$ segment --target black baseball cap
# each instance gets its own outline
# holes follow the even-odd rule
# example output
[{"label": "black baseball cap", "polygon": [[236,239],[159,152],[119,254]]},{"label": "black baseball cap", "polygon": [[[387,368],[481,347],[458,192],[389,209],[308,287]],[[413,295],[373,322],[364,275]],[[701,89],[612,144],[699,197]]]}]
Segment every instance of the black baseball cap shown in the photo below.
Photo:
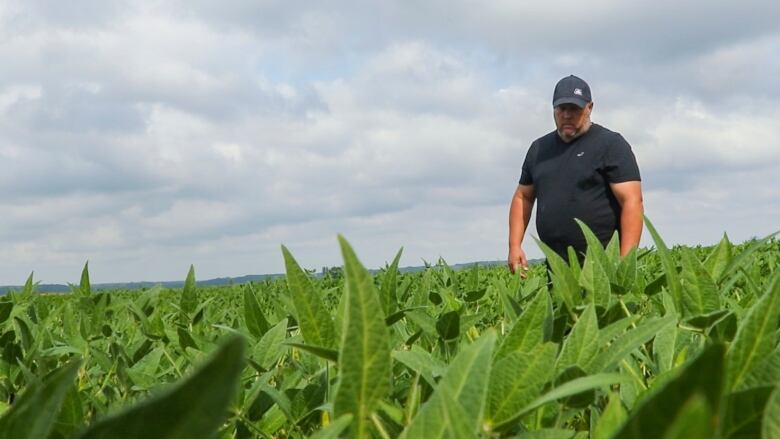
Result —
[{"label": "black baseball cap", "polygon": [[591,92],[590,88],[586,82],[577,76],[569,75],[558,82],[555,87],[553,97],[553,107],[566,103],[574,104],[582,108],[592,101]]}]

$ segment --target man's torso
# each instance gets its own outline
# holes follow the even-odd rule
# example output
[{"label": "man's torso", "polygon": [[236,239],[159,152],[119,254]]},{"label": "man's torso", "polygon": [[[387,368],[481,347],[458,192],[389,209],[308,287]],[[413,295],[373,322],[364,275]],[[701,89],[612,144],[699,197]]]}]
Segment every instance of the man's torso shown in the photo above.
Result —
[{"label": "man's torso", "polygon": [[620,181],[639,180],[639,172],[629,145],[622,136],[594,123],[585,134],[567,144],[562,141],[555,131],[538,139],[533,143],[523,168],[522,184],[533,184],[537,201],[537,230],[541,240],[560,254],[565,254],[567,246],[572,245],[578,253],[586,249],[584,237],[574,218],[580,219],[591,228],[602,243],[606,243],[620,226],[620,206],[609,185]]}]

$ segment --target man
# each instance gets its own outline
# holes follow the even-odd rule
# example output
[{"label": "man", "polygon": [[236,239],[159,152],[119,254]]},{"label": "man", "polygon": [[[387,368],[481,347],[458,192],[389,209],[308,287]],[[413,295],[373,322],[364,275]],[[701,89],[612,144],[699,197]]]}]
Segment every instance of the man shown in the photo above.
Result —
[{"label": "man", "polygon": [[574,220],[579,219],[589,226],[605,246],[617,230],[619,234],[621,257],[639,244],[643,223],[643,205],[639,170],[630,146],[621,135],[590,121],[593,104],[590,87],[581,79],[572,75],[559,80],[554,90],[553,97],[554,118],[556,130],[534,141],[527,152],[518,186],[512,199],[509,216],[509,246],[508,265],[513,274],[518,266],[528,270],[528,263],[522,245],[534,204],[538,200],[536,223],[539,239],[566,259],[568,246],[574,247],[581,263],[587,246],[583,233]]}]

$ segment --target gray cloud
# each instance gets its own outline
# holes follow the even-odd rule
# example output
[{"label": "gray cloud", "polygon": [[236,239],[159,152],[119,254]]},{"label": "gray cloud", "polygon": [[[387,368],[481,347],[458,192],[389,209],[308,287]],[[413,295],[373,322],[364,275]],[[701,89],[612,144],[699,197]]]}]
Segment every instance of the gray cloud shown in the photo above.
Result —
[{"label": "gray cloud", "polygon": [[591,81],[596,102],[595,120],[626,135],[641,164],[649,214],[670,242],[713,242],[725,229],[735,240],[770,231],[780,202],[768,182],[780,169],[780,146],[772,134],[779,115],[772,105],[778,92],[770,87],[778,68],[777,6],[760,3],[591,3],[586,9],[570,4],[468,3],[431,1],[408,5],[385,2],[233,2],[87,2],[71,8],[45,1],[8,3],[0,9],[0,185],[0,248],[0,283],[18,283],[34,268],[46,282],[74,281],[87,258],[98,281],[180,278],[194,262],[201,278],[282,270],[277,245],[284,241],[307,267],[338,264],[336,233],[345,233],[367,265],[381,265],[403,244],[408,265],[443,256],[452,262],[504,258],[507,208],[528,144],[553,128],[549,96],[556,79],[573,72]]}]

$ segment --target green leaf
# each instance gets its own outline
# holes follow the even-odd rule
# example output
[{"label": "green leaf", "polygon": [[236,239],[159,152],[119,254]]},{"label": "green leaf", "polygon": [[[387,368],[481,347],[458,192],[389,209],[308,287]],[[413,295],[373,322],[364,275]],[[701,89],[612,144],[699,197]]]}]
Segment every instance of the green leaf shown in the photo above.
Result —
[{"label": "green leaf", "polygon": [[703,438],[710,438],[715,437],[713,425],[714,425],[712,411],[705,397],[695,393],[682,407],[668,428],[662,439],[680,439]]},{"label": "green leaf", "polygon": [[446,341],[457,340],[460,334],[460,316],[458,311],[450,311],[443,314],[437,319],[436,326],[436,331],[441,338]]},{"label": "green leaf", "polygon": [[593,246],[589,246],[586,253],[586,257],[579,280],[580,285],[588,292],[587,301],[604,309],[609,309],[612,294],[609,276],[605,269],[599,261]]},{"label": "green leaf", "polygon": [[557,358],[556,369],[559,371],[571,366],[577,365],[584,369],[594,359],[598,352],[600,346],[598,322],[594,307],[591,303],[582,313],[569,334],[564,340],[561,351]]},{"label": "green leaf", "polygon": [[56,419],[67,392],[74,382],[80,366],[80,361],[73,361],[56,370],[42,381],[29,384],[22,395],[14,403],[0,418],[0,439],[36,439],[48,437]]},{"label": "green leaf", "polygon": [[542,429],[540,430],[532,431],[520,433],[517,437],[517,439],[570,439],[574,437],[577,432],[572,430],[556,429]]},{"label": "green leaf", "polygon": [[9,317],[15,305],[11,302],[6,302],[0,301],[0,324],[4,323]]},{"label": "green leaf", "polygon": [[180,439],[213,437],[224,420],[229,405],[237,388],[239,377],[244,365],[244,339],[238,336],[234,336],[221,343],[216,352],[189,377],[150,397],[128,408],[99,420],[92,424],[79,438],[84,439],[111,439],[119,437],[127,439]]},{"label": "green leaf", "polygon": [[312,435],[309,439],[338,439],[341,435],[341,434],[350,424],[352,422],[353,416],[349,414],[342,416],[338,418],[332,423],[325,428],[319,431]]},{"label": "green leaf", "polygon": [[680,331],[676,325],[669,325],[660,330],[656,336],[653,343],[653,353],[659,374],[670,370],[674,367],[678,344],[680,337]]},{"label": "green leaf", "polygon": [[631,378],[623,375],[611,373],[596,374],[568,381],[537,398],[521,409],[511,418],[501,424],[495,426],[495,430],[499,431],[506,426],[511,426],[516,421],[524,415],[545,404],[582,393],[586,391],[611,385],[623,382],[629,382]]},{"label": "green leaf", "polygon": [[384,275],[380,289],[380,300],[382,304],[383,310],[386,316],[393,314],[398,309],[397,300],[397,281],[398,265],[404,248],[400,248]]},{"label": "green leaf", "polygon": [[722,278],[724,271],[729,264],[732,258],[732,246],[728,239],[727,235],[724,233],[723,237],[717,246],[710,253],[704,263],[704,265],[712,278],[717,280]]},{"label": "green leaf", "polygon": [[185,313],[189,315],[193,313],[197,307],[198,303],[198,300],[196,292],[196,285],[194,267],[195,266],[191,265],[188,272],[182,291],[180,302],[180,309]]},{"label": "green leaf", "polygon": [[637,247],[632,247],[628,254],[621,259],[616,271],[616,283],[626,292],[630,291],[636,283],[637,275]]},{"label": "green leaf", "polygon": [[682,306],[681,313],[683,317],[698,316],[709,314],[720,309],[719,293],[714,281],[705,268],[689,248],[681,248],[682,262],[683,267],[682,276]]},{"label": "green leaf", "polygon": [[502,423],[512,418],[515,413],[538,396],[544,384],[552,378],[555,369],[549,366],[554,364],[557,352],[557,345],[550,343],[546,343],[537,346],[534,350],[528,353],[520,351],[515,351],[503,357],[499,357],[493,366],[489,382],[488,397],[487,423],[494,425]]},{"label": "green leaf", "polygon": [[286,337],[288,323],[287,319],[283,319],[278,323],[267,331],[259,341],[252,349],[252,358],[266,370],[268,370],[274,366],[286,349],[283,343]]},{"label": "green leaf", "polygon": [[551,339],[553,327],[553,318],[552,303],[549,295],[546,290],[539,290],[523,312],[515,322],[511,330],[502,343],[497,353],[497,357],[501,357],[515,351],[530,352],[537,346]]},{"label": "green leaf", "polygon": [[734,340],[730,347],[727,357],[728,389],[733,390],[742,390],[746,378],[755,365],[768,356],[774,350],[776,343],[775,333],[778,327],[778,320],[780,316],[780,270],[773,277],[769,289],[759,300],[755,302],[746,315],[739,326]]},{"label": "green leaf", "polygon": [[663,437],[674,428],[692,428],[696,426],[675,425],[678,415],[691,403],[694,407],[698,404],[690,401],[700,397],[704,401],[711,413],[718,413],[723,383],[724,361],[725,347],[719,343],[709,346],[694,360],[682,368],[681,372],[674,378],[667,381],[649,397],[638,404],[633,410],[629,419],[621,430],[612,439],[646,439]]},{"label": "green leaf", "polygon": [[730,393],[724,398],[725,408],[723,418],[721,422],[721,437],[724,439],[740,439],[757,438],[761,436],[762,420],[769,398],[775,388],[774,386],[767,386],[751,388],[746,390]]},{"label": "green leaf", "polygon": [[609,439],[613,434],[619,430],[628,418],[628,415],[621,401],[619,394],[614,392],[610,394],[608,403],[600,417],[594,429],[591,439]]},{"label": "green leaf", "polygon": [[414,345],[411,350],[405,351],[394,351],[392,354],[394,359],[400,362],[416,373],[418,373],[434,388],[437,384],[435,378],[443,376],[447,369],[447,365],[431,355],[430,353]]},{"label": "green leaf", "polygon": [[775,388],[775,389],[770,396],[764,412],[762,426],[762,438],[776,438],[780,437],[780,388]]},{"label": "green leaf", "polygon": [[79,289],[80,293],[85,296],[89,296],[91,293],[91,288],[88,269],[88,260],[85,264],[81,274]]},{"label": "green leaf", "polygon": [[545,255],[552,271],[553,292],[558,295],[565,304],[568,309],[573,310],[582,302],[579,283],[572,270],[560,256],[548,246],[538,239],[534,238],[537,244]]},{"label": "green leaf", "polygon": [[245,323],[250,334],[256,339],[260,339],[268,330],[270,325],[261,309],[255,293],[251,284],[247,284],[244,289],[243,300],[243,307]]},{"label": "green leaf", "polygon": [[304,339],[308,344],[326,347],[336,347],[336,333],[333,321],[311,281],[286,247],[282,246],[282,252],[284,256],[288,284],[290,293],[292,297],[302,335]]},{"label": "green leaf", "polygon": [[671,253],[651,222],[646,216],[645,223],[654,240],[657,249],[657,253],[660,259],[665,275],[666,285],[674,301],[675,305],[678,310],[682,310],[682,288],[681,283],[677,269],[677,266]]},{"label": "green leaf", "polygon": [[339,353],[336,350],[328,348],[313,345],[290,342],[286,342],[283,344],[293,347],[298,348],[319,357],[333,362],[337,362]]},{"label": "green leaf", "polygon": [[339,353],[339,364],[340,370],[338,388],[334,401],[334,412],[336,417],[346,414],[354,414],[354,419],[350,431],[352,437],[364,437],[368,435],[369,417],[379,400],[387,395],[390,389],[391,369],[391,359],[390,338],[377,292],[371,277],[359,261],[351,247],[343,237],[338,236],[345,265],[345,291],[346,301],[341,343]]},{"label": "green leaf", "polygon": [[768,386],[772,386],[780,384],[780,349],[776,348],[769,356],[763,359],[752,368],[745,380],[745,388]]},{"label": "green leaf", "polygon": [[657,333],[667,326],[676,322],[676,318],[673,314],[660,318],[653,318],[646,320],[635,328],[630,330],[616,338],[609,348],[600,353],[591,364],[586,366],[586,371],[592,372],[601,371],[608,371],[616,367],[621,360],[647,342],[655,337]]},{"label": "green leaf", "polygon": [[[423,406],[401,435],[402,438],[446,438],[450,429],[462,432],[465,427],[472,437],[477,434],[484,409],[488,386],[491,358],[497,335],[490,329],[478,339],[458,353],[449,366],[445,375],[440,381],[434,393]],[[459,404],[464,410],[468,407],[468,411],[458,414],[459,418],[453,420],[446,410],[458,410],[446,407],[451,402]],[[454,426],[448,425],[448,420],[459,423]]]},{"label": "green leaf", "polygon": [[617,258],[611,260],[600,240],[585,223],[580,220],[575,218],[575,220],[582,231],[587,243],[587,253],[590,253],[591,257],[605,272],[609,281],[613,281],[615,272],[614,268],[619,259],[619,241],[615,241],[615,235],[610,242],[617,242],[617,247],[613,243],[611,249],[614,258],[614,250],[617,248],[618,251]]}]

